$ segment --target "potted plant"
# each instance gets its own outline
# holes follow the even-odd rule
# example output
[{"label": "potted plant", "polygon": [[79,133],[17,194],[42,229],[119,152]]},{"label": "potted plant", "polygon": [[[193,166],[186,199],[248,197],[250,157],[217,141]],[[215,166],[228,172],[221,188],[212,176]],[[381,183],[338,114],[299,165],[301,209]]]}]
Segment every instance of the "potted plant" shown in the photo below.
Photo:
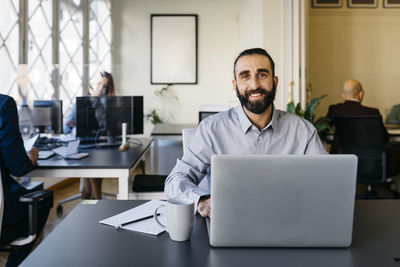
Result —
[{"label": "potted plant", "polygon": [[150,122],[154,125],[155,125],[159,123],[163,123],[165,118],[168,117],[173,117],[173,112],[171,111],[176,105],[179,100],[178,98],[171,89],[172,84],[168,84],[160,89],[155,91],[154,94],[156,97],[156,106],[151,109],[149,113],[145,114],[146,119],[151,121]]},{"label": "potted plant", "polygon": [[293,101],[289,102],[287,105],[287,112],[295,114],[309,121],[314,125],[317,130],[318,134],[323,141],[327,141],[326,137],[332,129],[332,127],[327,117],[321,117],[316,120],[315,119],[315,111],[321,100],[327,96],[328,95],[323,95],[320,97],[316,98],[312,98],[311,100],[306,107],[306,110],[302,110],[299,102],[296,106]]}]

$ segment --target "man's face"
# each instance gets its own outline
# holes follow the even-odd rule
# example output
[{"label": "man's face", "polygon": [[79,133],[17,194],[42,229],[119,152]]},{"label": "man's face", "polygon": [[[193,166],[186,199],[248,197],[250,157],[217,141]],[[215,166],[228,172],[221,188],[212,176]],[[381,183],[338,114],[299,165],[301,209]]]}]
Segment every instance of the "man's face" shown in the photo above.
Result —
[{"label": "man's face", "polygon": [[276,92],[276,88],[278,81],[277,77],[273,77],[271,65],[267,57],[262,55],[249,55],[241,57],[236,63],[235,76],[236,79],[232,81],[237,93],[239,100],[246,110],[256,114],[260,114],[267,110],[274,101]]}]

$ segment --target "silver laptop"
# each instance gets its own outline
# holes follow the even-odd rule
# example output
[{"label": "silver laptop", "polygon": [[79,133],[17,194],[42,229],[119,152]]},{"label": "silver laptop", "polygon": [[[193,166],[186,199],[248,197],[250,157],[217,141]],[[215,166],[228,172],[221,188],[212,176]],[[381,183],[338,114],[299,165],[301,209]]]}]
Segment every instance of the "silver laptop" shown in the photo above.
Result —
[{"label": "silver laptop", "polygon": [[211,161],[211,218],[209,222],[209,229],[210,245],[216,247],[346,247],[351,246],[357,166],[357,157],[353,155],[318,155],[314,156],[294,155],[214,155]]}]

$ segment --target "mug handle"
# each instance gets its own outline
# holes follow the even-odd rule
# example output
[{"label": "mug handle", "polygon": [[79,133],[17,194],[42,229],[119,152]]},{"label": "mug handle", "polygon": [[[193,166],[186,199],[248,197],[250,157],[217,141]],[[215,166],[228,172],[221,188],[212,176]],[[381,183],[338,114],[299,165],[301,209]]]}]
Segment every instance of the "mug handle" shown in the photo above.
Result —
[{"label": "mug handle", "polygon": [[164,208],[167,206],[163,205],[160,205],[159,208],[158,206],[154,212],[154,218],[158,225],[164,229],[168,228],[167,227],[167,226],[161,223],[158,219],[157,213],[160,208]]}]

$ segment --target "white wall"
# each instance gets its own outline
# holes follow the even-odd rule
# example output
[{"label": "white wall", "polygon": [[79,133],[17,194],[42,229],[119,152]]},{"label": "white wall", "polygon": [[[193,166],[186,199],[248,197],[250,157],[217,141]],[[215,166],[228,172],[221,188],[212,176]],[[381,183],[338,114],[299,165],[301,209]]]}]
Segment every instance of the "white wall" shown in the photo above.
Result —
[{"label": "white wall", "polygon": [[[113,60],[115,65],[114,72],[117,94],[122,95],[143,95],[145,100],[145,114],[157,105],[154,91],[160,89],[162,85],[151,85],[150,80],[150,15],[158,13],[189,13],[198,15],[198,85],[174,85],[173,90],[179,99],[179,103],[173,111],[175,117],[169,122],[184,123],[197,123],[199,106],[203,104],[215,104],[234,105],[238,103],[231,83],[233,62],[239,52],[246,48],[261,46],[269,51],[276,63],[276,72],[279,77],[281,66],[280,62],[283,41],[280,34],[282,21],[281,10],[282,1],[277,0],[150,0],[118,0],[113,3],[114,43]],[[278,85],[278,93],[276,103],[278,108],[283,108],[282,94]],[[145,123],[145,134],[149,134],[152,128],[151,124]]]}]

